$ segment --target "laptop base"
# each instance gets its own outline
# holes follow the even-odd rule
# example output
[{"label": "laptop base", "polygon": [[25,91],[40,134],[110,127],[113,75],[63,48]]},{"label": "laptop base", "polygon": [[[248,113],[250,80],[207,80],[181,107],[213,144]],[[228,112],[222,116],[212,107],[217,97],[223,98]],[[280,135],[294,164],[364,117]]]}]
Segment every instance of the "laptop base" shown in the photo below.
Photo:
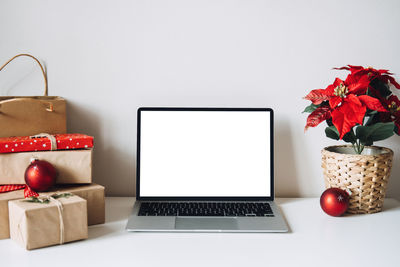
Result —
[{"label": "laptop base", "polygon": [[274,202],[268,202],[273,210],[274,217],[211,217],[195,216],[191,217],[169,216],[138,216],[138,214],[141,202],[137,200],[133,209],[133,213],[130,217],[126,229],[127,231],[140,232],[288,232],[288,227],[277,206]]}]

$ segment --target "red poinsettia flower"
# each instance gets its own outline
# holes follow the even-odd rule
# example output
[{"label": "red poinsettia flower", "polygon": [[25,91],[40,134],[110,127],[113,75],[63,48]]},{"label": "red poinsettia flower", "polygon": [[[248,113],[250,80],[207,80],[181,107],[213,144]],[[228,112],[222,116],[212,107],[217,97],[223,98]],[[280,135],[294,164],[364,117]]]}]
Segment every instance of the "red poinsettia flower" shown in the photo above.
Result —
[{"label": "red poinsettia flower", "polygon": [[[376,110],[382,112],[386,112],[386,109],[382,105],[379,100],[365,94],[368,88],[370,81],[368,75],[357,75],[349,74],[345,81],[338,78],[335,79],[334,83],[330,85],[325,89],[319,89],[313,90],[304,98],[311,101],[315,105],[319,105],[324,101],[329,100],[329,118],[332,117],[332,123],[334,124],[340,135],[340,140],[347,133],[357,124],[362,124],[366,109]],[[315,127],[315,120],[307,119],[306,129],[309,127]],[[319,114],[319,117],[323,118],[328,117],[326,114]],[[309,115],[314,118],[317,114],[314,114],[318,109]],[[321,111],[327,112],[326,109]]]},{"label": "red poinsettia flower", "polygon": [[380,115],[380,119],[384,122],[394,122],[395,126],[396,126],[395,131],[399,136],[400,134],[400,101],[397,96],[393,95],[392,95],[386,100],[385,98],[384,103],[384,105],[387,109],[388,112],[378,114]]},{"label": "red poinsettia flower", "polygon": [[331,118],[331,110],[329,106],[330,105],[322,105],[316,109],[308,116],[306,124],[304,131],[307,131],[308,128],[317,126],[317,125],[326,120]]},{"label": "red poinsettia flower", "polygon": [[356,76],[360,76],[369,75],[367,76],[372,80],[376,78],[382,81],[387,84],[389,82],[394,85],[397,89],[400,89],[400,84],[391,76],[389,76],[394,74],[390,73],[389,70],[382,69],[378,69],[378,70],[371,67],[365,68],[361,66],[347,65],[347,66],[339,68],[333,68],[336,69],[341,70],[345,69],[350,71],[352,75]]}]

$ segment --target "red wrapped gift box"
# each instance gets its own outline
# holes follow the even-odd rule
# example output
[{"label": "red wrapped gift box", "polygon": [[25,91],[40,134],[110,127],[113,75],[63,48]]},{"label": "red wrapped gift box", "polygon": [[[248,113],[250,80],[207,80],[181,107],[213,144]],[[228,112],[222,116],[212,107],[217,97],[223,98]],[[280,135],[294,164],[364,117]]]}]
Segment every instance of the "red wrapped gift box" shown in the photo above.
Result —
[{"label": "red wrapped gift box", "polygon": [[[80,134],[59,134],[53,135],[49,137],[45,134],[41,134],[36,136],[14,137],[8,137],[0,138],[0,153],[24,152],[37,151],[60,150],[76,149],[85,148],[93,148],[93,137],[88,135]],[[53,139],[53,145],[51,140],[51,139]]]}]

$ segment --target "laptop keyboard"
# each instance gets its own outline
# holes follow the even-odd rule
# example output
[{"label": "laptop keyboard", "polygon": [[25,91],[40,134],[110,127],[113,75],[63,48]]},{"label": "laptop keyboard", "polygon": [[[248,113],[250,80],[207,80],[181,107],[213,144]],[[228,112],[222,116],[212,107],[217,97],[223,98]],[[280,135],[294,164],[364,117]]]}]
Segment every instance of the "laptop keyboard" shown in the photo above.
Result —
[{"label": "laptop keyboard", "polygon": [[213,216],[236,217],[272,217],[274,216],[271,208],[269,204],[265,202],[142,202],[138,216]]}]

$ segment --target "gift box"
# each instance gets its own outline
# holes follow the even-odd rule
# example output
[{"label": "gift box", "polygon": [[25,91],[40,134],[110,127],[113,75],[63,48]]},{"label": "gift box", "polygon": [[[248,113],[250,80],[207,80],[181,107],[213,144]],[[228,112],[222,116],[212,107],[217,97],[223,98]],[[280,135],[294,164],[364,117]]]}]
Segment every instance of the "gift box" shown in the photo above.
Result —
[{"label": "gift box", "polygon": [[81,185],[77,186],[73,185],[60,185],[55,188],[54,192],[64,193],[65,192],[70,192],[87,200],[88,216],[88,225],[101,224],[105,222],[105,188],[102,186],[94,183],[87,185]]},{"label": "gift box", "polygon": [[14,200],[8,202],[9,210],[10,237],[23,247],[29,250],[49,246],[55,245],[88,238],[87,213],[86,200],[78,196],[66,193],[62,194],[56,194],[50,195],[44,198],[38,198]]},{"label": "gift box", "polygon": [[59,184],[86,184],[92,182],[92,149],[81,149],[79,150],[42,151],[32,152],[6,153],[0,155],[0,184],[25,184],[24,173],[33,158],[47,161],[53,165],[58,172],[56,183]]},{"label": "gift box", "polygon": [[39,134],[34,136],[12,137],[6,137],[0,138],[0,153],[26,152],[35,151],[63,150],[73,149],[88,148],[93,148],[93,137],[88,135],[80,134],[58,134],[54,135],[44,134]]},{"label": "gift box", "polygon": [[[87,202],[87,209],[88,225],[101,224],[105,222],[105,194],[104,196],[105,188],[102,186],[97,184],[91,183],[93,184],[76,186],[66,185],[57,186],[52,192],[41,193],[41,195],[45,194],[49,194],[70,192],[86,200]],[[18,199],[24,199],[24,194],[23,190],[19,190],[5,193],[0,193],[0,240],[5,239],[10,237],[9,226],[9,220],[8,201]]]},{"label": "gift box", "polygon": [[0,240],[5,239],[10,237],[9,226],[9,216],[8,205],[8,201],[17,199],[21,199],[25,197],[24,196],[23,190],[17,190],[19,191],[14,191],[0,194]]}]

